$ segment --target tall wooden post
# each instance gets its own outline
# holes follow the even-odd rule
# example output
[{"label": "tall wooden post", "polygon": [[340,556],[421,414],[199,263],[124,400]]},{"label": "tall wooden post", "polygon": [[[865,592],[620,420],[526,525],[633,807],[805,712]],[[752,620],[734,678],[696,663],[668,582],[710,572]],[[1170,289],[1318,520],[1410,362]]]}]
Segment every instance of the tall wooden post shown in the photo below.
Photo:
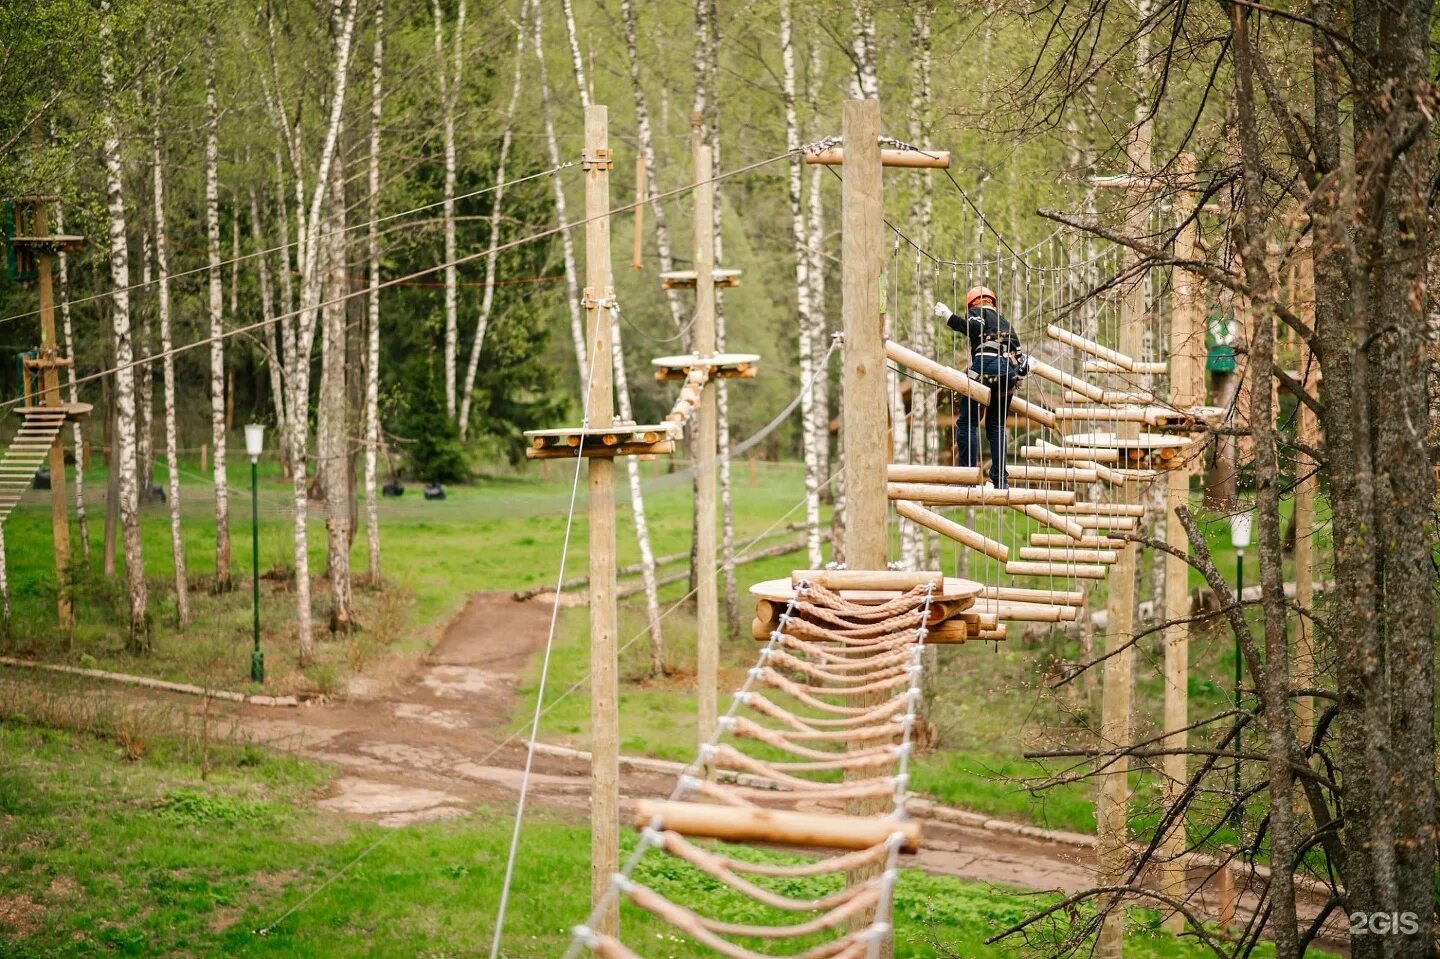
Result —
[{"label": "tall wooden post", "polygon": [[[618,745],[619,737],[615,542],[615,511],[612,458],[594,457],[588,459],[589,510],[592,769],[592,897],[597,905],[619,867],[618,830]],[[586,287],[584,293],[590,361],[587,383],[588,425],[593,428],[613,425],[612,315],[606,303],[614,296],[610,250],[609,187],[608,113],[606,106],[594,105],[585,108],[586,232]],[[613,936],[618,932],[618,911],[614,906],[596,921],[596,931]]]},{"label": "tall wooden post", "polygon": [[[1172,271],[1172,302],[1169,344],[1171,403],[1180,410],[1203,404],[1204,305],[1202,281],[1188,271],[1179,267]],[[1165,650],[1164,729],[1171,731],[1164,741],[1164,749],[1180,751],[1187,746],[1188,704],[1188,625],[1178,624],[1167,627],[1164,634]],[[1174,256],[1182,261],[1195,258],[1198,227],[1191,220],[1196,205],[1188,182],[1193,175],[1194,157],[1185,155],[1178,166],[1180,184],[1174,199],[1177,228]],[[1179,467],[1167,473],[1166,543],[1182,550],[1188,547],[1188,538],[1174,510],[1189,503],[1191,477],[1197,471],[1192,457],[1186,456]],[[1162,868],[1162,888],[1175,898],[1184,898],[1186,869],[1181,859],[1186,843],[1185,823],[1182,818],[1161,841],[1160,851],[1168,861]],[[1181,557],[1165,555],[1165,621],[1173,623],[1188,615],[1189,566]],[[1188,776],[1186,755],[1176,753],[1163,757],[1163,787],[1166,808],[1172,807],[1181,794]],[[1176,935],[1184,931],[1184,914],[1175,910],[1164,919],[1165,928]]]},{"label": "tall wooden post", "polygon": [[[697,467],[695,490],[696,542],[698,733],[702,745],[710,739],[716,722],[719,636],[716,555],[716,495],[717,413],[716,384],[712,382],[705,385],[697,412],[693,449]],[[695,353],[704,356],[716,352],[713,207],[712,156],[702,128],[697,125],[693,132],[692,153],[695,182],[694,201],[694,264],[696,272],[696,314],[694,328]]]},{"label": "tall wooden post", "polygon": [[[1297,606],[1308,614],[1313,611],[1314,583],[1315,498],[1318,486],[1317,463],[1302,451],[1297,455],[1297,470],[1301,479],[1296,488],[1294,509],[1295,539],[1294,559]],[[1292,682],[1296,688],[1313,687],[1315,682],[1314,624],[1307,614],[1295,616],[1295,647],[1292,665]],[[1315,304],[1313,262],[1310,248],[1300,251],[1293,292],[1294,309],[1313,329]],[[1297,406],[1297,432],[1299,440],[1311,448],[1319,447],[1319,429],[1314,411],[1302,402]],[[1310,696],[1295,699],[1295,719],[1297,736],[1303,745],[1312,736],[1314,719],[1314,701]],[[1320,370],[1308,346],[1302,343],[1299,350],[1299,370],[1304,389],[1314,396],[1320,381]]]},{"label": "tall wooden post", "polygon": [[[68,629],[74,624],[69,585],[70,535],[67,509],[63,430],[57,436],[49,452],[51,487],[53,545],[58,587],[58,616],[60,627]],[[41,405],[58,407],[62,405],[57,364],[59,351],[54,312],[55,307],[52,271],[53,251],[42,245],[37,251],[37,270],[41,331],[42,386]],[[34,200],[32,208],[34,234],[38,237],[49,237],[47,198]]]},{"label": "tall wooden post", "polygon": [[[1124,749],[1132,744],[1131,710],[1135,651],[1132,645],[1138,546],[1127,541],[1109,575],[1108,619],[1105,641],[1106,653],[1129,647],[1105,661],[1102,676],[1101,740],[1103,748]],[[1101,885],[1123,884],[1127,862],[1128,775],[1129,759],[1123,755],[1110,764],[1101,778],[1096,800],[1098,878]],[[1150,146],[1148,123],[1142,123],[1137,133],[1132,155],[1138,174],[1126,199],[1125,233],[1136,238],[1148,234],[1148,175]],[[1135,277],[1122,299],[1118,350],[1131,357],[1141,356],[1142,328],[1146,311],[1144,278]],[[1099,959],[1117,959],[1122,956],[1125,925],[1124,907],[1116,903],[1102,922],[1095,949]],[[1139,423],[1117,421],[1115,432],[1121,440],[1139,436]],[[1127,276],[1134,276],[1139,254],[1126,247],[1123,267]],[[1134,501],[1136,482],[1128,479],[1122,488],[1126,501]],[[1123,374],[1114,374],[1116,390],[1132,389]]]},{"label": "tall wooden post", "polygon": [[883,177],[880,146],[880,108],[878,100],[845,101],[842,117],[844,160],[842,167],[842,318],[844,334],[842,428],[844,432],[846,510],[845,557],[851,569],[885,570],[888,557],[888,504],[885,487],[886,465],[890,448],[884,350],[885,330],[879,295],[879,278],[884,269]]}]

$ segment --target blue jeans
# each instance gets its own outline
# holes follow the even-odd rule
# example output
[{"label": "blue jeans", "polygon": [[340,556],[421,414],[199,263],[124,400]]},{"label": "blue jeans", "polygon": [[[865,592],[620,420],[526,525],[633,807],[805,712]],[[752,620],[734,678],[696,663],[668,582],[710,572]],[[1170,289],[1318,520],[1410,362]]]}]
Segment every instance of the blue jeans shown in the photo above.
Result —
[{"label": "blue jeans", "polygon": [[991,456],[990,479],[996,488],[1007,488],[1005,465],[1007,451],[1005,425],[1006,414],[1018,379],[1014,374],[1014,366],[1008,358],[988,353],[978,353],[972,360],[971,368],[991,390],[991,403],[987,406],[961,395],[958,404],[956,426],[958,466],[977,467],[980,462],[980,434],[982,421]]}]

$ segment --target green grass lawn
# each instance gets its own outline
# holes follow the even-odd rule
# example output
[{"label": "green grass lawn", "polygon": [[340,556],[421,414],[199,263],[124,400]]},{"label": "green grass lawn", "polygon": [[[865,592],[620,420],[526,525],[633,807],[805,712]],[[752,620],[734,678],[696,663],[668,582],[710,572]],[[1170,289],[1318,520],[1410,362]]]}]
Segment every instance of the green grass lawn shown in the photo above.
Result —
[{"label": "green grass lawn", "polygon": [[[509,809],[478,809],[465,818],[389,831],[325,814],[311,805],[329,770],[254,747],[225,744],[211,748],[211,775],[202,781],[195,739],[156,733],[143,750],[119,749],[112,738],[38,728],[13,721],[0,723],[0,842],[7,851],[0,873],[0,953],[11,959],[87,957],[99,954],[150,956],[437,957],[485,955],[493,929],[508,838]],[[587,914],[589,838],[584,825],[532,811],[514,883],[503,953],[513,957],[558,957],[568,940],[568,929]],[[982,940],[1054,899],[925,875],[906,870],[896,892],[897,957],[1003,954],[1005,947],[984,946]],[[634,877],[679,902],[706,902],[736,921],[768,921],[775,916],[714,887],[712,880],[653,852],[644,859]],[[690,957],[700,951],[651,917],[627,906],[621,918],[627,941],[645,957]],[[1166,959],[1201,955],[1201,949],[1157,931],[1155,914],[1136,910],[1126,955]],[[827,892],[835,879],[787,880],[789,894]]]},{"label": "green grass lawn", "polygon": [[[588,541],[582,488],[565,569],[558,567],[574,473],[573,463],[557,461],[480,477],[473,485],[451,487],[446,501],[425,502],[416,487],[380,505],[386,590],[358,592],[360,630],[347,638],[325,639],[323,587],[314,599],[320,660],[303,674],[294,664],[293,597],[283,574],[265,578],[262,605],[269,689],[343,692],[347,676],[358,671],[393,675],[404,671],[429,647],[472,591],[528,588],[585,573]],[[249,688],[250,599],[245,587],[216,597],[204,587],[214,570],[213,507],[208,481],[190,463],[184,470],[185,535],[196,623],[183,633],[175,629],[167,510],[162,504],[146,507],[143,524],[146,562],[154,599],[155,652],[139,658],[124,652],[122,581],[99,575],[104,470],[89,470],[92,551],[77,598],[79,624],[73,640],[55,630],[48,502],[34,492],[6,523],[15,625],[0,644],[6,652],[237,688]],[[1092,833],[1091,787],[1080,782],[1037,791],[1030,788],[1048,767],[1021,758],[1024,751],[1091,741],[1099,713],[1095,690],[1079,684],[1052,692],[1043,676],[1052,661],[1081,659],[1079,640],[1052,632],[1027,638],[1013,625],[1010,641],[940,649],[929,714],[940,735],[941,749],[917,760],[913,785],[947,803],[1056,828]],[[628,753],[686,761],[695,749],[693,677],[695,614],[683,580],[662,591],[668,676],[651,677],[642,598],[636,595],[620,604],[622,748]],[[587,745],[589,724],[587,614],[583,606],[562,611],[541,733],[549,740]],[[799,464],[735,464],[736,542],[742,546],[763,533],[766,544],[797,535],[785,527],[802,518]],[[686,553],[692,532],[689,477],[671,474],[668,460],[640,464],[656,554]],[[260,471],[260,564],[263,571],[288,572],[291,547],[290,486],[269,462]],[[1233,643],[1225,633],[1197,633],[1192,642],[1192,715],[1223,706],[1230,694]],[[740,637],[722,642],[722,690],[736,687],[757,650],[747,631],[752,608],[744,592],[756,580],[785,576],[804,559],[800,553],[740,566]],[[1141,734],[1156,730],[1163,693],[1159,636],[1138,649],[1136,715]],[[247,577],[251,562],[247,463],[232,467],[233,569]],[[1131,777],[1137,792],[1132,823],[1140,831],[1154,819],[1154,775],[1141,771]],[[618,565],[638,561],[624,482],[619,483]],[[1222,572],[1234,570],[1227,523],[1219,519],[1207,524],[1207,539]],[[982,531],[1023,536],[1031,521],[1013,514],[1005,519],[982,518]],[[511,721],[520,730],[533,710],[538,663]],[[310,541],[312,571],[319,577],[324,567],[324,529],[316,522]],[[989,581],[996,572],[972,553],[966,574]],[[358,576],[366,563],[363,532],[351,555]],[[946,545],[945,565],[954,563],[955,551]],[[986,530],[986,523],[1007,523],[1005,530]]]}]

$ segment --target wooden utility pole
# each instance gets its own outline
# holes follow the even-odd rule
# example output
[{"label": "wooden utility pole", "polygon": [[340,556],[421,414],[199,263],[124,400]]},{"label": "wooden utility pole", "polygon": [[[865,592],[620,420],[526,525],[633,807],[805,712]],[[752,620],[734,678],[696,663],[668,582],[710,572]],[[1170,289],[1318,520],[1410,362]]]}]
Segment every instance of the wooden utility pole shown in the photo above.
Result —
[{"label": "wooden utility pole", "polygon": [[[695,550],[697,601],[697,721],[699,742],[708,743],[716,723],[719,648],[716,542],[717,390],[713,383],[702,390],[695,423],[693,452],[697,470],[695,484]],[[696,272],[696,313],[693,332],[695,352],[700,358],[714,354],[716,349],[716,323],[714,271],[714,238],[712,156],[697,114],[692,141],[694,181],[694,264]]]},{"label": "wooden utility pole", "polygon": [[[1163,758],[1163,789],[1166,808],[1172,807],[1181,794],[1188,779],[1186,756],[1181,751],[1187,747],[1188,703],[1188,625],[1175,623],[1188,615],[1189,566],[1181,556],[1165,555],[1165,621],[1174,624],[1165,629],[1164,729],[1169,731],[1163,748],[1174,751]],[[1171,404],[1181,410],[1204,404],[1204,309],[1203,282],[1187,270],[1177,267],[1172,272],[1172,302],[1169,344]],[[1175,258],[1190,261],[1196,256],[1198,227],[1193,220],[1195,204],[1190,182],[1194,168],[1194,156],[1182,156],[1177,171],[1181,180],[1174,194],[1176,225]],[[1167,472],[1166,543],[1183,551],[1189,541],[1176,513],[1176,507],[1189,504],[1191,476],[1197,472],[1192,455],[1184,455],[1178,467]],[[1186,846],[1185,822],[1182,818],[1161,841],[1163,889],[1175,898],[1184,899],[1186,870],[1182,857]],[[1175,910],[1164,919],[1165,929],[1177,935],[1184,931],[1184,914]]]},{"label": "wooden utility pole", "polygon": [[846,523],[844,545],[846,564],[852,569],[885,570],[889,548],[886,472],[890,442],[885,370],[885,331],[879,293],[880,277],[884,269],[884,223],[879,101],[874,99],[845,101],[842,116],[843,161],[842,166],[842,319],[844,334],[842,427],[845,445]]},{"label": "wooden utility pole", "polygon": [[[55,247],[49,242],[48,207],[55,197],[43,196],[31,199],[33,233],[37,242],[35,249],[41,329],[41,346],[37,357],[26,362],[32,369],[38,367],[41,374],[40,406],[59,408],[64,406],[60,396],[58,368],[71,361],[60,356],[55,320],[55,307],[52,270]],[[68,629],[74,626],[73,609],[69,588],[70,536],[66,496],[66,479],[62,433],[57,435],[49,451],[51,490],[53,545],[57,576],[58,616],[60,627]]]},{"label": "wooden utility pole", "polygon": [[[1132,741],[1131,712],[1135,651],[1132,644],[1138,545],[1127,541],[1110,573],[1105,652],[1113,654],[1103,663],[1102,682],[1101,748],[1128,749]],[[1127,866],[1128,757],[1120,755],[1110,764],[1101,778],[1096,800],[1098,880],[1101,885],[1124,884]],[[1136,171],[1126,196],[1125,234],[1133,238],[1148,234],[1150,129],[1147,122],[1139,124],[1131,158]],[[1130,357],[1141,357],[1142,329],[1146,310],[1144,277],[1135,277],[1122,298],[1118,351]],[[1124,907],[1116,897],[1102,923],[1095,948],[1098,959],[1118,959],[1122,956],[1125,925]],[[1138,437],[1140,423],[1121,421],[1115,424],[1116,437],[1122,442]],[[1127,247],[1124,252],[1123,275],[1134,277],[1140,256]],[[1126,502],[1135,501],[1135,480],[1127,480],[1121,488]],[[1134,389],[1121,372],[1114,374],[1114,390]]]},{"label": "wooden utility pole", "polygon": [[[618,715],[617,610],[615,561],[615,506],[613,484],[613,458],[591,457],[588,468],[589,519],[592,767],[592,843],[591,864],[593,904],[599,904],[619,866]],[[592,105],[585,108],[585,143],[583,163],[586,179],[586,284],[584,295],[590,360],[587,381],[588,426],[604,428],[613,425],[612,315],[610,305],[614,295],[610,249],[609,180],[611,157],[608,147],[608,112],[606,106]],[[595,931],[612,936],[618,934],[618,909],[613,906],[596,920]]]}]

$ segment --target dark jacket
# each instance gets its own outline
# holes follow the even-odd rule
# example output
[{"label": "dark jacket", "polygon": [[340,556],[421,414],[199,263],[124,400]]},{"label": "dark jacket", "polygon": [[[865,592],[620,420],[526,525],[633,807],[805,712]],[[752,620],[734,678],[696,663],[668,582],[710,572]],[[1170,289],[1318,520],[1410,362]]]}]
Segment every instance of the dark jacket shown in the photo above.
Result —
[{"label": "dark jacket", "polygon": [[1005,352],[1012,352],[1021,350],[1021,344],[1018,336],[1008,321],[1001,316],[995,308],[976,306],[970,308],[964,316],[952,314],[946,323],[951,330],[968,335],[972,357],[982,342],[998,342]]}]

